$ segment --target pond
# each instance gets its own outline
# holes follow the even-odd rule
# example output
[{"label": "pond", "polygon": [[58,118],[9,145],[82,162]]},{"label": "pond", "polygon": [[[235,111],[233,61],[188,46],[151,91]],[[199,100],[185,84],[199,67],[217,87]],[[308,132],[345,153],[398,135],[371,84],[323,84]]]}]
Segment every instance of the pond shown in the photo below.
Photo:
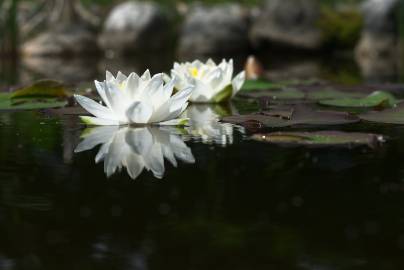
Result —
[{"label": "pond", "polygon": [[[271,144],[251,139],[252,127],[217,122],[218,117],[225,115],[249,114],[259,110],[257,103],[241,97],[226,106],[192,105],[187,112],[194,124],[184,128],[167,128],[97,127],[87,131],[76,115],[58,114],[53,110],[27,111],[3,111],[0,116],[0,269],[269,269],[402,269],[404,265],[404,162],[404,125],[365,123],[352,123],[340,127],[312,125],[308,126],[262,128],[259,132],[334,130],[381,134],[386,141],[377,146],[363,145],[356,147],[313,147]],[[90,80],[82,83],[90,85]]]}]

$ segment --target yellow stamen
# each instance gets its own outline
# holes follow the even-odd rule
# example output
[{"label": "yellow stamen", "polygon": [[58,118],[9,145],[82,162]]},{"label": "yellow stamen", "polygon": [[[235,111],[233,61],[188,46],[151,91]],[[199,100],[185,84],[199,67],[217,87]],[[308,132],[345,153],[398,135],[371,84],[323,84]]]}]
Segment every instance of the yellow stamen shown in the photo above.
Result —
[{"label": "yellow stamen", "polygon": [[194,67],[190,69],[190,72],[193,77],[197,77],[199,72],[197,68],[195,67]]}]

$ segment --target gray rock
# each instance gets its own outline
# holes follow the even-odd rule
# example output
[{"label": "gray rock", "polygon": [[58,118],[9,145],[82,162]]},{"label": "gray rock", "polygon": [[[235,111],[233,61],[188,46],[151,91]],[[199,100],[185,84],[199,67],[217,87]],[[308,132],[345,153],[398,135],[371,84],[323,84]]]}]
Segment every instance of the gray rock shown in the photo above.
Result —
[{"label": "gray rock", "polygon": [[380,34],[385,34],[387,33],[396,34],[396,28],[398,20],[398,16],[399,0],[368,0],[363,4],[364,24],[364,31],[369,33]]},{"label": "gray rock", "polygon": [[166,44],[169,37],[170,29],[169,21],[166,15],[162,12],[161,7],[156,4],[149,2],[128,1],[116,6],[110,13],[105,22],[103,30],[99,37],[98,42],[101,48],[119,53],[128,53],[148,50],[156,50],[168,45]]},{"label": "gray rock", "polygon": [[248,36],[249,20],[249,12],[238,5],[232,4],[223,4],[209,7],[199,5],[191,8],[186,17],[181,32],[179,43],[179,52],[184,55],[191,54],[216,54],[225,53],[246,51],[249,46]]},{"label": "gray rock", "polygon": [[70,56],[95,54],[99,51],[96,42],[96,36],[93,32],[86,29],[79,25],[62,25],[64,26],[53,28],[53,29],[42,33],[33,39],[26,42],[21,49],[22,53],[27,56]]},{"label": "gray rock", "polygon": [[253,44],[258,47],[265,45],[273,45],[278,46],[312,50],[320,48],[323,44],[321,32],[316,26],[318,20],[320,15],[320,9],[317,2],[309,0],[267,0],[260,14],[254,22],[252,27],[250,36]]}]

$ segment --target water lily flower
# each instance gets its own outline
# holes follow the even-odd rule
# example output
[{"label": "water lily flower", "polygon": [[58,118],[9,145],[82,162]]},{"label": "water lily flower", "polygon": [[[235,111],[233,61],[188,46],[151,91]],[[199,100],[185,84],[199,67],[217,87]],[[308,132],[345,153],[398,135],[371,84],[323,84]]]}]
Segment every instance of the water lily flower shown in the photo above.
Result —
[{"label": "water lily flower", "polygon": [[228,61],[224,60],[218,65],[212,60],[210,59],[205,63],[200,62],[202,61],[197,60],[191,63],[189,62],[178,64],[180,63],[174,63],[174,67],[171,71],[171,78],[177,78],[175,88],[180,92],[189,87],[189,85],[194,85],[195,88],[190,98],[190,102],[212,103],[216,103],[226,101],[234,97],[244,84],[245,78],[245,72],[243,71],[233,78],[233,61],[232,59]]},{"label": "water lily flower", "polygon": [[132,179],[136,179],[141,174],[144,169],[151,171],[156,178],[162,178],[165,171],[164,159],[168,159],[175,168],[177,165],[177,159],[187,163],[194,163],[195,160],[190,149],[178,135],[166,128],[149,126],[136,128],[127,126],[123,127],[113,126],[101,126],[88,129],[83,132],[83,136],[84,140],[75,148],[75,153],[89,150],[100,144],[102,144],[95,158],[96,163],[104,160],[104,171],[108,178],[116,172],[125,168]]},{"label": "water lily flower", "polygon": [[95,81],[96,88],[102,100],[103,105],[89,98],[79,95],[75,95],[76,100],[81,106],[95,117],[81,116],[82,121],[90,125],[103,125],[148,124],[171,125],[177,125],[185,123],[184,119],[179,119],[180,114],[186,109],[190,95],[192,94],[193,86],[185,87],[183,91],[177,93],[172,95],[176,77],[164,84],[163,74],[156,74],[152,78],[148,69],[140,78],[135,72],[127,76],[119,72],[115,78],[110,72],[106,71],[106,80],[102,82]]}]

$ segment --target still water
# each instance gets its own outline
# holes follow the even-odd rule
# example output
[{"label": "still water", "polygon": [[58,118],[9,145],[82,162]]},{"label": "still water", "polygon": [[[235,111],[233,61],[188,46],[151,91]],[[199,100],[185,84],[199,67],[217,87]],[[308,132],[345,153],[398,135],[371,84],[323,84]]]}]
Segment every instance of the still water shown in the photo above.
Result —
[{"label": "still water", "polygon": [[283,147],[250,140],[247,131],[240,127],[217,123],[218,111],[232,114],[253,112],[254,107],[243,100],[236,102],[220,110],[207,106],[190,107],[187,113],[193,122],[190,127],[180,129],[164,128],[105,127],[86,130],[75,115],[55,115],[51,111],[31,112],[1,112],[0,117],[0,258],[0,270],[29,269],[134,269],[308,269],[312,270],[335,269],[404,269],[404,126],[352,124],[342,130],[380,133],[389,137],[388,142],[378,148],[325,148]]}]

